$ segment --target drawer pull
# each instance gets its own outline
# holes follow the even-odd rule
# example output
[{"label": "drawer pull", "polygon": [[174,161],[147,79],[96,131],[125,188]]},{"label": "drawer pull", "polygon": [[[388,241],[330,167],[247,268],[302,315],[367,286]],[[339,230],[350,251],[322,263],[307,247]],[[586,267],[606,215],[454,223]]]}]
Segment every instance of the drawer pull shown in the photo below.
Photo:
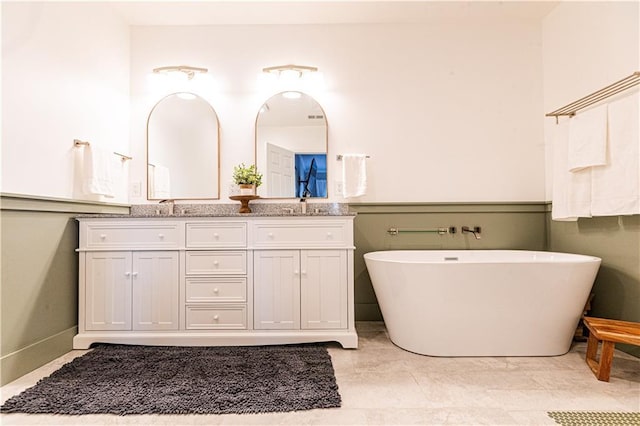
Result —
[{"label": "drawer pull", "polygon": [[270,232],[270,233],[267,234],[268,238],[273,239],[274,235],[274,234]]},{"label": "drawer pull", "polygon": [[125,272],[125,276],[128,277],[132,276],[131,275],[131,273],[129,272]]},{"label": "drawer pull", "polygon": [[301,271],[302,275],[306,275],[307,273],[307,271],[305,270],[303,270]]},{"label": "drawer pull", "polygon": [[299,275],[299,270],[294,270],[294,275]]},{"label": "drawer pull", "polygon": [[334,235],[330,232],[327,232],[327,238],[331,239],[333,236]]},{"label": "drawer pull", "polygon": [[214,315],[213,319],[215,320],[213,321],[218,321],[219,319],[219,315]]},{"label": "drawer pull", "polygon": [[137,277],[138,273],[139,272],[132,272],[132,274],[130,274],[134,277]]},{"label": "drawer pull", "polygon": [[217,294],[218,292],[219,294],[219,289],[217,288],[215,288],[214,287],[213,292]]},{"label": "drawer pull", "polygon": [[218,233],[214,233],[213,235],[214,239],[219,239],[220,235]]},{"label": "drawer pull", "polygon": [[100,237],[102,240],[106,239],[106,234],[100,234]]},{"label": "drawer pull", "polygon": [[164,234],[158,234],[158,236],[160,239],[164,239]]},{"label": "drawer pull", "polygon": [[218,260],[214,260],[213,264],[214,266],[218,266],[219,265],[219,261]]}]

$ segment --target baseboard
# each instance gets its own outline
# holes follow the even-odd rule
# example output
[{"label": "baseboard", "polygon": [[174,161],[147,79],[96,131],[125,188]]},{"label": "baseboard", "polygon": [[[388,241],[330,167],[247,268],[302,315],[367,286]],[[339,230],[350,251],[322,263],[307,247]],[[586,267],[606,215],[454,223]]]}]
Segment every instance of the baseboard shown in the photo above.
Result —
[{"label": "baseboard", "polygon": [[34,370],[68,352],[72,350],[72,342],[73,338],[77,333],[77,325],[47,338],[6,355],[0,358],[0,387]]}]

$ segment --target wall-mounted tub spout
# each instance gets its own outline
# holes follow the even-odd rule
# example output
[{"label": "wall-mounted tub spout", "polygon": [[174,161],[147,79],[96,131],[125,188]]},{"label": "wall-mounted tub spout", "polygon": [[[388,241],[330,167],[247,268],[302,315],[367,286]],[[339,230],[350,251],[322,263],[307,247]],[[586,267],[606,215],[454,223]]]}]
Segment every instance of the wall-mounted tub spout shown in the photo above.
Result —
[{"label": "wall-mounted tub spout", "polygon": [[461,230],[463,234],[469,233],[473,234],[476,240],[480,240],[481,238],[481,234],[480,236],[481,231],[481,227],[477,226],[471,228],[467,226],[462,226]]}]

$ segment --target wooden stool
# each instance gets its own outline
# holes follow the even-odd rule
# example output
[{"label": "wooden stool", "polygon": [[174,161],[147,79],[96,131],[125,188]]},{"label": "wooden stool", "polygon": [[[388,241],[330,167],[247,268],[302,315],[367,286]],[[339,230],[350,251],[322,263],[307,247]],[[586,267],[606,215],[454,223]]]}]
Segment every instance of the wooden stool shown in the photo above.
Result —
[{"label": "wooden stool", "polygon": [[[625,343],[640,346],[640,323],[590,317],[584,317],[583,320],[590,332],[588,339],[586,355],[586,361],[598,380],[603,381],[609,381],[611,365],[613,358],[615,343]],[[596,359],[598,348],[598,343],[602,340],[602,348],[599,363]]]}]

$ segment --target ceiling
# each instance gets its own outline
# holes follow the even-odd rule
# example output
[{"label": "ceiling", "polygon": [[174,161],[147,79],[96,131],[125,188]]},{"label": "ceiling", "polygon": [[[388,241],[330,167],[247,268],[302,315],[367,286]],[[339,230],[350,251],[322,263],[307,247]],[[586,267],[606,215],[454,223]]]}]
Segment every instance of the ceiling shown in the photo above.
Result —
[{"label": "ceiling", "polygon": [[419,23],[481,21],[486,23],[507,20],[541,20],[560,2],[543,0],[533,1],[508,0],[504,1],[464,1],[460,0],[438,1],[415,0],[411,1],[387,1],[355,0],[337,1],[315,0],[279,1],[267,0],[203,0],[199,1],[135,1],[109,2],[130,25],[231,25],[254,24],[328,24],[381,23]]}]

